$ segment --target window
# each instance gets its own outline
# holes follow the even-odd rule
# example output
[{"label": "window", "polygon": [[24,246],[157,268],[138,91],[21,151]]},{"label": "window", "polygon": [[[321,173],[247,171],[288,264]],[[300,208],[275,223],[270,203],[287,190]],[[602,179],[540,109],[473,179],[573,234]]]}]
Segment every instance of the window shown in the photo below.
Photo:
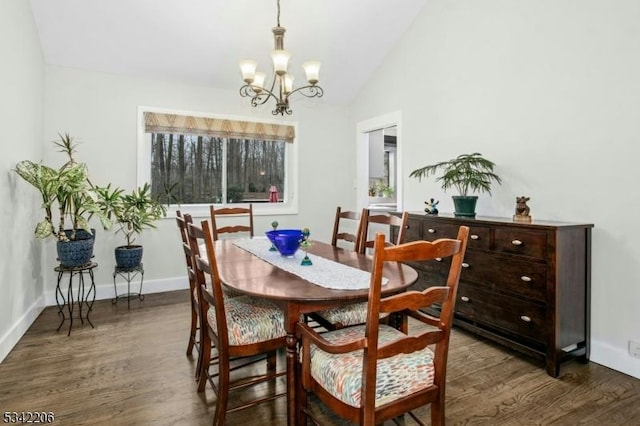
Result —
[{"label": "window", "polygon": [[202,114],[170,112],[140,108],[139,151],[139,183],[150,182],[154,195],[177,206],[188,205],[190,214],[206,213],[210,204],[241,204],[254,203],[254,213],[297,213],[295,186],[296,169],[295,126],[288,123],[247,121],[247,119],[213,116]]}]

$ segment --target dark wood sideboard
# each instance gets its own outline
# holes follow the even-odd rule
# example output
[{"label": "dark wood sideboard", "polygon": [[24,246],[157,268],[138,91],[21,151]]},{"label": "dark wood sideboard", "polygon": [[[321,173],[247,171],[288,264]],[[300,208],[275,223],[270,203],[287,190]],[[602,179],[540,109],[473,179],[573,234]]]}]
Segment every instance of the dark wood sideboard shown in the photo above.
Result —
[{"label": "dark wood sideboard", "polygon": [[[569,223],[534,220],[530,223],[517,223],[508,218],[477,217],[476,219],[460,218],[445,214],[431,216],[420,213],[410,213],[405,241],[426,240],[456,236],[460,225],[470,226],[470,236],[457,295],[454,321],[455,325],[528,355],[544,360],[547,374],[558,377],[560,364],[567,359],[577,357],[586,362],[589,358],[591,254],[591,236],[592,224]],[[443,284],[450,266],[445,260],[410,264],[419,271],[418,289]],[[392,238],[396,238],[397,229],[392,229]]]}]

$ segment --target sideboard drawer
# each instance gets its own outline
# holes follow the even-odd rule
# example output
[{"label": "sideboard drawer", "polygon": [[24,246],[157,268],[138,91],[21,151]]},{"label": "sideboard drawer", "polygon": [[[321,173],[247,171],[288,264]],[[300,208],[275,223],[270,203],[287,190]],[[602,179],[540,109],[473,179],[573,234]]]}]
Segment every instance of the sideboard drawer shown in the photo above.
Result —
[{"label": "sideboard drawer", "polygon": [[545,342],[545,306],[502,295],[492,294],[474,287],[460,283],[456,303],[456,314],[468,319],[482,323],[489,327],[498,328],[509,332],[541,343]]},{"label": "sideboard drawer", "polygon": [[[440,238],[456,238],[459,231],[459,226],[450,224],[431,222],[427,219],[423,224],[422,234],[424,239],[430,241]],[[490,249],[491,243],[491,228],[480,226],[470,226],[470,230],[468,243],[468,247],[472,249]]]},{"label": "sideboard drawer", "polygon": [[545,259],[547,255],[547,233],[525,231],[520,229],[504,228],[495,228],[495,250],[499,252],[522,255],[541,259]]},{"label": "sideboard drawer", "polygon": [[425,240],[432,241],[441,238],[456,238],[460,227],[452,224],[440,223],[433,222],[426,220],[423,224],[423,239]]},{"label": "sideboard drawer", "polygon": [[546,299],[547,265],[540,263],[501,257],[485,252],[466,251],[461,277],[461,281],[478,284],[486,290],[512,293],[527,298],[537,299],[543,303]]},{"label": "sideboard drawer", "polygon": [[473,249],[478,249],[489,250],[491,246],[491,229],[487,227],[477,226],[470,226],[470,229],[468,243],[468,248]]}]

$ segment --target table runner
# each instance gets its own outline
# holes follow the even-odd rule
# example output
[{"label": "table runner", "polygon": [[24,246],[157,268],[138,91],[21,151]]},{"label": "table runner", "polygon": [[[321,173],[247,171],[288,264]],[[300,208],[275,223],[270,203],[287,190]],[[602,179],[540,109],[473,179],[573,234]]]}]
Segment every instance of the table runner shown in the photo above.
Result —
[{"label": "table runner", "polygon": [[[298,250],[293,257],[286,257],[275,251],[270,251],[271,243],[266,237],[255,237],[251,239],[239,239],[234,241],[234,245],[253,254],[263,260],[277,267],[300,277],[312,283],[326,288],[342,290],[355,290],[368,289],[370,285],[371,273],[318,256],[312,254],[308,254],[313,264],[309,266],[302,266],[301,262],[304,257],[304,250]],[[382,284],[386,284],[389,280],[383,277]]]}]

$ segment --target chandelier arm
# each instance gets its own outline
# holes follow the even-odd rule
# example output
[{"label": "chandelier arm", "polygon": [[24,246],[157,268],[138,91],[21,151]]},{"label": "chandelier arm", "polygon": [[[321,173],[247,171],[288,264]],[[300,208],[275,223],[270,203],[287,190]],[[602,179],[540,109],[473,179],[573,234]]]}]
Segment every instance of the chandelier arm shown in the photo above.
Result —
[{"label": "chandelier arm", "polygon": [[273,92],[269,90],[264,88],[260,88],[260,92],[258,92],[253,88],[256,87],[249,84],[244,84],[240,89],[240,95],[243,97],[250,97],[252,106],[263,105],[269,98],[273,97],[277,102],[279,99]]},{"label": "chandelier arm", "polygon": [[[293,94],[297,92],[298,92],[302,95],[309,98],[318,97],[322,97],[324,92],[322,88],[320,86],[314,85],[306,85],[308,86],[303,86],[296,89],[290,92],[287,96],[287,98],[291,96]],[[302,91],[306,89],[308,89],[308,94]]]}]

